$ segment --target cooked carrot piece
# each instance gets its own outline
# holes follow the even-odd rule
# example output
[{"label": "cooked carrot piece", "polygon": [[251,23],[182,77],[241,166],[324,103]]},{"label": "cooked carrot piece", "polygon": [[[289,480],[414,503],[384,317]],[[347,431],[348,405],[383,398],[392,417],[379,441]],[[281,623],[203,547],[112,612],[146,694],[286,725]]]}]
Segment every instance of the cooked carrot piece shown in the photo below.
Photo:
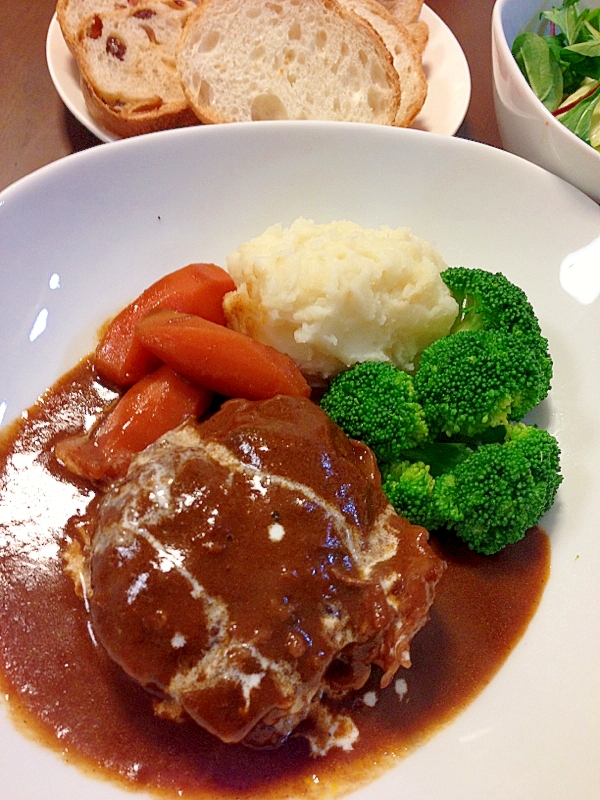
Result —
[{"label": "cooked carrot piece", "polygon": [[169,430],[177,426],[188,416],[199,416],[206,411],[212,400],[212,392],[202,387],[191,384],[164,364],[152,374],[143,378],[123,395],[108,415],[90,434],[73,436],[58,443],[55,448],[55,455],[70,471],[88,479],[117,478],[125,474],[134,454],[140,452]]},{"label": "cooked carrot piece", "polygon": [[290,357],[243,334],[198,317],[166,310],[150,312],[138,325],[136,330],[141,342],[153,353],[183,376],[228,397],[236,397],[254,400],[270,398],[278,394],[309,397],[310,388],[297,366]]},{"label": "cooked carrot piece", "polygon": [[54,448],[54,453],[57,459],[72,473],[91,480],[100,480],[106,472],[108,467],[104,454],[97,446],[93,439],[84,434],[69,437],[57,443]]},{"label": "cooked carrot piece", "polygon": [[236,288],[232,278],[222,269],[212,264],[192,264],[165,276],[149,287],[132,303],[117,315],[110,324],[97,349],[95,356],[95,366],[100,376],[120,386],[130,386],[158,365],[157,359],[143,347],[135,335],[135,326],[151,309],[164,308],[197,315],[224,326],[225,320],[222,304],[224,295]]}]

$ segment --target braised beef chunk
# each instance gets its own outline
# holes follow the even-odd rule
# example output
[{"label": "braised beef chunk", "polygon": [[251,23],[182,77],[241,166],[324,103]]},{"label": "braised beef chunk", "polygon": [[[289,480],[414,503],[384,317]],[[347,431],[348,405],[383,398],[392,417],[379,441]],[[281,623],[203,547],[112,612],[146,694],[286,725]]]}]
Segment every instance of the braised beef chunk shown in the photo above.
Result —
[{"label": "braised beef chunk", "polygon": [[341,693],[364,686],[373,663],[382,667],[386,686],[399,666],[409,666],[410,640],[425,622],[444,565],[429,548],[427,532],[398,517],[387,502],[371,450],[347,438],[316,405],[305,399],[279,396],[263,402],[232,400],[204,424],[186,422],[135,457],[126,479],[109,492],[102,503],[92,548],[90,605],[95,632],[113,659],[138,682],[177,701],[195,721],[224,741],[274,745],[282,741],[315,707],[324,693]]}]

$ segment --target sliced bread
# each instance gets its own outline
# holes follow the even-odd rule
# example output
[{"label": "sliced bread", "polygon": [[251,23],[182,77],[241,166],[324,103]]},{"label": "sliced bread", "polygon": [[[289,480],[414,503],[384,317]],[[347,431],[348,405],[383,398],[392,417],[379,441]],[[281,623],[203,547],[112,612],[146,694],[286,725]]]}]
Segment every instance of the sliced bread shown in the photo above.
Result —
[{"label": "sliced bread", "polygon": [[333,0],[201,0],[185,26],[177,56],[177,63],[183,87],[190,104],[201,121],[211,123],[273,119],[321,119],[392,124],[396,117],[400,96],[399,80],[389,52],[371,26]]},{"label": "sliced bread", "polygon": [[429,29],[427,23],[419,18],[423,4],[423,0],[379,0],[386,8],[390,13],[394,17],[402,24],[406,26],[419,52],[423,54],[429,38]]},{"label": "sliced bread", "polygon": [[82,20],[91,14],[104,13],[133,8],[139,4],[141,0],[58,0],[56,6],[57,19],[66,42],[72,52],[76,48],[78,31]]},{"label": "sliced bread", "polygon": [[423,70],[421,55],[406,27],[390,14],[383,5],[376,0],[340,0],[343,6],[364,18],[378,33],[393,57],[393,64],[400,77],[401,100],[394,124],[401,127],[409,126],[422,108],[427,95],[427,81]]},{"label": "sliced bread", "polygon": [[422,20],[416,20],[418,21],[406,25],[406,28],[410,34],[416,47],[418,52],[422,55],[427,45],[429,38],[429,28],[426,22]]},{"label": "sliced bread", "polygon": [[184,23],[195,5],[187,0],[151,0],[126,10],[92,14],[81,21],[74,53],[81,73],[81,87],[90,114],[104,128],[117,135],[123,137],[197,123],[197,119],[189,107],[182,89],[176,69],[175,53]]},{"label": "sliced bread", "polygon": [[385,6],[388,11],[402,23],[405,25],[416,22],[420,15],[423,4],[423,0],[379,0],[380,3]]}]

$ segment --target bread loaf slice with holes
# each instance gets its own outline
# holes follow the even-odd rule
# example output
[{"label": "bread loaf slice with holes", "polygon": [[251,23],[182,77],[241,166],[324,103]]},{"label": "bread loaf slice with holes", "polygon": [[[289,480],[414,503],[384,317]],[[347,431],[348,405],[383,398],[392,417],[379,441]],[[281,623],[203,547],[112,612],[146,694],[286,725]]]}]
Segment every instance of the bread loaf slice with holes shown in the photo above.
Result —
[{"label": "bread loaf slice with holes", "polygon": [[185,22],[196,5],[186,0],[150,0],[127,10],[93,14],[83,19],[78,32],[75,54],[81,74],[81,88],[90,114],[102,127],[119,136],[126,137],[169,128],[197,124],[198,120],[189,107],[181,86],[176,68],[175,52]]},{"label": "bread loaf slice with holes", "polygon": [[317,119],[392,124],[396,116],[400,98],[399,80],[387,48],[369,24],[344,8],[335,0],[201,0],[186,24],[177,55],[177,64],[185,93],[199,120],[210,123],[275,119]]},{"label": "bread loaf slice with holes", "polygon": [[400,78],[401,100],[394,122],[396,126],[407,127],[412,123],[424,104],[427,94],[427,81],[423,70],[421,56],[407,28],[391,15],[381,3],[376,0],[339,0],[344,7],[362,17],[371,24],[380,36],[393,57],[393,64]]}]

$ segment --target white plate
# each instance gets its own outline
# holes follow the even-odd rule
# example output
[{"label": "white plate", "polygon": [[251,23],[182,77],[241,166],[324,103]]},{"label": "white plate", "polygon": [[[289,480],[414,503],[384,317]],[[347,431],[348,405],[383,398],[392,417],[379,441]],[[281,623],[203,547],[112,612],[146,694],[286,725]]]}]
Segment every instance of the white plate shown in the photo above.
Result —
[{"label": "white plate", "polygon": [[[456,133],[466,114],[470,99],[471,87],[469,68],[461,47],[448,27],[432,10],[424,5],[421,17],[429,26],[430,34],[423,60],[424,69],[428,80],[428,96],[423,108],[413,124],[414,128],[447,135]],[[46,44],[46,58],[51,77],[57,91],[66,106],[80,122],[102,141],[109,142],[118,138],[95,123],[88,113],[80,88],[79,73],[75,60],[67,47],[55,15],[49,26]]]},{"label": "white plate", "polygon": [[[556,363],[553,390],[538,412],[538,420],[560,439],[565,480],[556,504],[545,521],[552,543],[552,572],[539,609],[520,643],[488,687],[457,719],[376,782],[356,792],[353,800],[584,800],[600,797],[600,499],[598,399],[600,395],[600,299],[598,243],[584,305],[561,288],[560,265],[566,257],[600,236],[600,207],[562,180],[506,152],[456,138],[376,126],[318,123],[257,123],[176,130],[127,140],[70,156],[28,176],[0,194],[0,396],[6,422],[15,417],[78,358],[92,348],[98,326],[158,276],[195,260],[223,262],[228,251],[278,221],[288,224],[301,214],[321,222],[347,218],[366,226],[407,225],[437,248],[447,263],[502,271],[525,289],[537,311]],[[130,800],[130,793],[86,776],[15,731],[0,707],[0,778],[3,800]],[[587,266],[581,260],[563,279],[575,295]]]}]

